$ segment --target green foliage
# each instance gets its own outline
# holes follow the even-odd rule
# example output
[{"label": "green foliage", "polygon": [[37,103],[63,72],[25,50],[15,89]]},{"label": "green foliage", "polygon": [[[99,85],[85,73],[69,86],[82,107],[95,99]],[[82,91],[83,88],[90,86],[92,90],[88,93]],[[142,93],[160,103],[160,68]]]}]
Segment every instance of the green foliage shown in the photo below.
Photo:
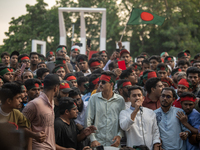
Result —
[{"label": "green foliage", "polygon": [[[9,31],[4,33],[8,38],[4,40],[4,44],[0,48],[0,52],[6,51],[11,52],[16,50],[22,53],[29,53],[31,49],[31,43],[32,39],[35,39],[47,41],[47,50],[53,50],[54,52],[59,42],[58,8],[59,7],[82,7],[103,8],[107,8],[107,22],[106,26],[107,32],[106,39],[107,37],[107,50],[110,54],[114,51],[116,44],[115,42],[119,41],[126,23],[133,7],[138,8],[145,9],[158,15],[167,18],[162,26],[150,25],[141,25],[127,26],[124,36],[122,41],[130,41],[131,55],[135,57],[144,51],[150,54],[159,54],[164,51],[168,51],[170,55],[175,55],[180,51],[184,49],[190,49],[192,56],[200,50],[200,27],[199,12],[200,4],[198,0],[182,0],[178,1],[170,0],[157,1],[153,0],[128,0],[119,2],[112,0],[79,0],[76,2],[72,0],[57,0],[57,5],[48,10],[44,7],[48,5],[42,0],[37,0],[37,2],[34,6],[26,5],[27,10],[27,14],[21,16],[17,18],[11,18]],[[99,50],[99,39],[102,13],[85,13],[86,30],[87,38],[91,38],[92,46],[92,50]],[[72,13],[64,13],[65,25],[67,34],[72,32],[72,23],[75,24],[75,40],[77,41],[80,36],[80,18],[79,13]],[[67,46],[71,48],[71,34],[67,38]],[[71,18],[76,18],[75,22]]]}]

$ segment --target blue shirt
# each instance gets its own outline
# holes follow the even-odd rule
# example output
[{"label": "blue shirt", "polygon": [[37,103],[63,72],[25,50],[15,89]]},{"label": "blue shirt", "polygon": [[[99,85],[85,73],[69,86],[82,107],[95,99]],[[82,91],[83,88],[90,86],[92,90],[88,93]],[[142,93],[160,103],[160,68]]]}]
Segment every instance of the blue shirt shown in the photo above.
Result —
[{"label": "blue shirt", "polygon": [[91,94],[91,92],[86,93],[83,97],[82,95],[82,98],[83,102],[89,101]]},{"label": "blue shirt", "polygon": [[[199,128],[200,124],[200,114],[197,110],[193,109],[193,110],[188,116],[188,123],[193,127],[197,129]],[[199,150],[199,147],[195,145],[190,144],[188,138],[187,140],[187,145],[186,143],[187,147],[187,150]]]},{"label": "blue shirt", "polygon": [[155,110],[157,122],[159,128],[161,140],[162,140],[162,148],[166,150],[186,150],[186,142],[181,139],[179,135],[179,133],[186,131],[190,131],[178,120],[180,119],[176,118],[178,110],[183,112],[183,110],[182,109],[174,107],[171,106],[168,112],[164,113],[161,107]]}]

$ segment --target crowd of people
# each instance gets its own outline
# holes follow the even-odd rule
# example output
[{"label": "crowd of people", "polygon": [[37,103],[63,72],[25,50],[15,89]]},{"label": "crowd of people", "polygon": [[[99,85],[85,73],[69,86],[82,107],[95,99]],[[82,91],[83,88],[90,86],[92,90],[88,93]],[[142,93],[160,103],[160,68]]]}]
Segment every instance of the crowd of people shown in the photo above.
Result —
[{"label": "crowd of people", "polygon": [[75,44],[70,48],[70,55],[67,55],[67,47],[63,45],[59,45],[54,51],[48,51],[45,56],[36,52],[30,52],[30,54],[20,54],[16,51],[11,53],[5,52],[1,53],[0,76],[0,142],[1,140],[0,149],[5,150],[20,148],[31,150],[84,150],[93,148],[100,149],[104,146],[122,148],[120,149],[162,150],[196,150],[200,149],[200,82],[200,53],[195,55],[192,60],[189,50],[180,51],[177,56],[172,56],[165,52],[161,53],[160,56],[156,55],[149,56],[146,52],[142,52],[140,55],[133,59],[129,51],[122,47],[121,41],[118,43],[120,49],[115,49],[109,58],[106,50],[101,51],[93,54],[89,60],[90,47],[87,47],[87,54],[80,54],[80,47]]}]

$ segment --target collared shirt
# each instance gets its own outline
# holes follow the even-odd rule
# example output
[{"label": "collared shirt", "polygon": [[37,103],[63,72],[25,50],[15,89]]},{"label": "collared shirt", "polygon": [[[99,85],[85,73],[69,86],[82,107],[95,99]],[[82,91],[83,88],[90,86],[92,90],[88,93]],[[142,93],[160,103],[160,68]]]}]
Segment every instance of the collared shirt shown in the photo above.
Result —
[{"label": "collared shirt", "polygon": [[[122,110],[120,113],[119,120],[120,118],[120,127],[125,131],[127,139],[127,143],[126,146],[129,147],[144,145],[145,145],[146,142],[146,146],[151,150],[153,150],[153,145],[160,142],[159,136],[160,137],[158,126],[157,127],[156,115],[153,110],[143,107],[142,110],[143,110],[143,114],[141,114],[141,110],[140,112],[139,110],[133,122],[132,118],[131,120],[131,115],[135,108],[133,107],[128,108],[130,109]],[[143,135],[143,131],[144,133],[144,138]],[[144,143],[144,139],[145,137],[145,141]]]},{"label": "collared shirt", "polygon": [[93,94],[90,98],[87,108],[86,115],[86,123],[85,123],[87,127],[93,125],[94,125],[97,129],[96,133],[92,133],[90,136],[91,143],[92,142],[96,140],[102,145],[105,146],[109,146],[114,143],[112,142],[113,138],[118,135],[118,136],[122,137],[123,136],[123,132],[120,127],[119,122],[119,113],[123,110],[125,109],[125,103],[123,97],[119,95],[114,93],[112,98],[108,100],[102,97],[102,92],[98,92],[100,93]]},{"label": "collared shirt", "polygon": [[[200,124],[200,114],[197,110],[193,109],[193,110],[188,116],[188,123],[193,127],[197,129],[199,128]],[[187,141],[187,150],[199,150],[199,147],[195,145],[190,144],[188,138]]]},{"label": "collared shirt", "polygon": [[45,93],[41,92],[40,93],[39,97],[36,98],[28,103],[26,107],[24,108],[22,112],[31,123],[32,131],[35,132],[39,132],[44,131],[47,136],[46,137],[45,141],[42,143],[37,142],[35,139],[33,139],[32,144],[32,149],[35,150],[42,150],[46,149],[51,150],[55,150],[55,143],[54,124],[54,103],[50,103],[48,98]]},{"label": "collared shirt", "polygon": [[154,111],[156,114],[157,123],[159,128],[161,140],[162,140],[162,148],[166,150],[186,150],[186,141],[182,140],[179,135],[179,133],[186,131],[189,131],[179,120],[176,116],[177,116],[177,112],[183,111],[182,109],[171,106],[168,112],[163,112],[162,108],[160,108]]},{"label": "collared shirt", "polygon": [[86,107],[84,103],[83,104],[83,108],[82,112],[78,112],[78,116],[77,117],[74,121],[79,124],[83,126],[84,128],[85,123],[86,109]]},{"label": "collared shirt", "polygon": [[149,108],[150,109],[155,110],[159,108],[160,107],[161,107],[160,101],[158,98],[158,100],[154,102],[149,98],[149,94],[146,95],[148,96],[146,96],[144,101],[142,105],[145,107]]},{"label": "collared shirt", "polygon": [[37,69],[33,71],[29,68],[28,70],[32,72],[34,76],[36,76],[37,70]]}]

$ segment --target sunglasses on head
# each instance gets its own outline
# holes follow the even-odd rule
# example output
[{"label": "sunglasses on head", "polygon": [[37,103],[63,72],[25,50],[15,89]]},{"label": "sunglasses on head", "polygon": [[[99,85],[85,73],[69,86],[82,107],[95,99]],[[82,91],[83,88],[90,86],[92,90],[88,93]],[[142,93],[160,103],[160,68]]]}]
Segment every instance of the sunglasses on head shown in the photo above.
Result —
[{"label": "sunglasses on head", "polygon": [[98,84],[102,83],[103,85],[107,83],[106,81],[102,80],[97,82],[99,83]]},{"label": "sunglasses on head", "polygon": [[166,98],[165,97],[168,99],[173,98],[169,95],[162,94],[162,96],[161,94],[162,98]]}]

